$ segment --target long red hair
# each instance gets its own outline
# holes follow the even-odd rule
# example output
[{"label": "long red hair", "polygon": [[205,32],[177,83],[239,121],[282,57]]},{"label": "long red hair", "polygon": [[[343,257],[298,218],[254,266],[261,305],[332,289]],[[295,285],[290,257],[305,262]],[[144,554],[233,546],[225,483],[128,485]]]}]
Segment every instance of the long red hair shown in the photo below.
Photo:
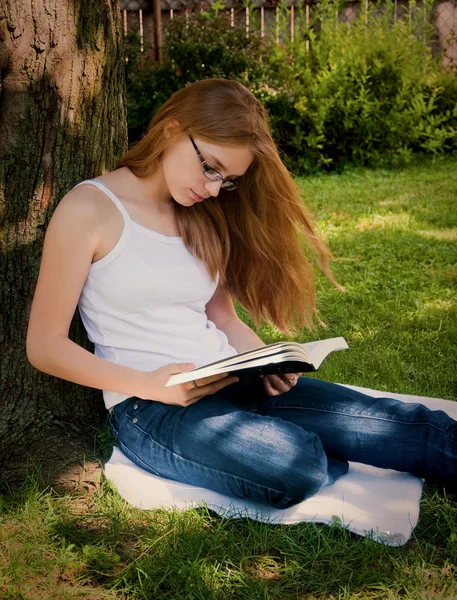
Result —
[{"label": "long red hair", "polygon": [[[116,167],[126,166],[138,177],[148,177],[156,170],[166,147],[181,135],[194,136],[210,143],[228,146],[248,145],[254,155],[254,160],[243,177],[237,190],[228,192],[221,189],[218,197],[212,197],[189,208],[173,202],[174,215],[178,231],[188,250],[205,264],[213,281],[219,272],[219,284],[251,314],[257,327],[263,319],[288,334],[305,326],[312,329],[314,315],[320,321],[315,301],[315,279],[313,269],[303,250],[303,243],[314,252],[319,266],[330,281],[340,288],[332,275],[329,264],[331,254],[316,232],[312,220],[301,200],[297,186],[281,160],[269,129],[267,112],[261,102],[241,84],[233,80],[207,79],[192,84],[173,94],[155,115],[145,136],[126,153]],[[176,120],[180,126],[179,132],[166,139],[163,125]]]}]

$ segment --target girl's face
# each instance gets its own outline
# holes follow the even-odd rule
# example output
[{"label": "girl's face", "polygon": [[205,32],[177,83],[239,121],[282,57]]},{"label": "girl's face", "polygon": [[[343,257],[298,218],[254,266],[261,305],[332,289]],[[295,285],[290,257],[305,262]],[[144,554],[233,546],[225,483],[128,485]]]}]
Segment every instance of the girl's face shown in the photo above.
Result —
[{"label": "girl's face", "polygon": [[[196,150],[189,136],[181,136],[177,141],[168,146],[164,153],[162,161],[162,168],[164,179],[172,198],[182,206],[191,206],[208,198],[219,194],[223,181],[210,181],[204,174],[204,168]],[[222,146],[206,142],[194,136],[194,142],[209,167],[215,169],[225,178],[235,179],[242,177],[254,159],[252,151],[246,146]]]}]

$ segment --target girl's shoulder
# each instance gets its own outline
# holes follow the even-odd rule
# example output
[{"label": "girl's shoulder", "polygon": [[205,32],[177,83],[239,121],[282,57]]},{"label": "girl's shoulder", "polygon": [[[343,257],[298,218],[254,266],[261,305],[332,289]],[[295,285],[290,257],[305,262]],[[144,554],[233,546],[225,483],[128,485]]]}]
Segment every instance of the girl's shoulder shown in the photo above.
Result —
[{"label": "girl's shoulder", "polygon": [[[82,223],[93,245],[93,255],[92,262],[99,260],[105,256],[116,244],[122,233],[124,222],[123,216],[110,198],[101,190],[88,182],[73,188],[61,200],[56,210],[60,211],[60,220],[65,221]],[[108,184],[109,178],[102,176],[96,179]]]}]

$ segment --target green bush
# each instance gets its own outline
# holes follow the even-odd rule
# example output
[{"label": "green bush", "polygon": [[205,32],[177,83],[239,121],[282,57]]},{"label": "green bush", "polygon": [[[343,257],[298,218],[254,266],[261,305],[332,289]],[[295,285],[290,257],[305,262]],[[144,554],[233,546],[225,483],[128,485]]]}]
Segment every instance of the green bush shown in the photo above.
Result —
[{"label": "green bush", "polygon": [[[422,24],[400,20],[395,24],[388,6],[378,13],[362,14],[351,23],[335,22],[335,1],[323,0],[314,11],[314,21],[309,29],[302,27],[294,43],[284,43],[273,49],[270,58],[270,86],[260,85],[256,91],[269,109],[279,141],[291,168],[300,173],[319,166],[341,167],[347,163],[372,165],[405,163],[416,153],[443,153],[457,149],[457,87],[455,73],[445,71],[422,39],[424,31],[417,31]],[[310,43],[308,52],[305,45],[308,38]]]},{"label": "green bush", "polygon": [[144,54],[139,51],[139,37],[131,33],[124,42],[124,51],[128,59],[126,67],[127,105],[128,135],[130,144],[136,142],[146,131],[150,121],[158,109],[170,96],[174,92],[180,88],[179,79],[173,69],[167,64],[162,66],[156,64],[147,48]]},{"label": "green bush", "polygon": [[[160,66],[153,64],[147,54],[141,55],[134,50],[138,45],[131,41],[127,71],[129,131],[131,141],[137,140],[160,105],[175,91],[194,81],[212,76],[236,79],[248,87],[268,107],[274,136],[290,169],[299,174],[322,168],[343,168],[347,163],[373,166],[406,163],[417,153],[440,154],[457,149],[457,84],[455,74],[444,69],[423,40],[431,32],[423,29],[423,12],[410,13],[412,17],[394,22],[391,4],[371,8],[367,15],[363,8],[358,18],[349,23],[336,21],[337,0],[322,0],[312,9],[313,22],[306,28],[303,12],[298,9],[295,43],[287,41],[288,9],[281,6],[281,44],[277,47],[272,36],[261,39],[253,33],[247,39],[243,28],[230,29],[226,15],[218,14],[219,3],[214,11],[190,15],[188,21],[177,17],[168,25],[164,41],[164,63]],[[309,52],[305,46],[309,39]]]},{"label": "green bush", "polygon": [[263,59],[268,42],[263,42],[257,34],[247,38],[244,30],[237,28],[230,28],[227,16],[218,12],[213,4],[213,10],[209,12],[190,13],[187,21],[183,16],[174,18],[169,24],[165,33],[163,51],[164,59],[162,65],[154,65],[148,52],[142,55],[138,52],[138,40],[133,37],[128,40],[127,54],[129,58],[126,68],[127,78],[129,137],[132,142],[143,133],[156,111],[173,93],[188,84],[202,79],[219,77],[237,80],[250,88],[253,81],[260,79],[264,70]]}]

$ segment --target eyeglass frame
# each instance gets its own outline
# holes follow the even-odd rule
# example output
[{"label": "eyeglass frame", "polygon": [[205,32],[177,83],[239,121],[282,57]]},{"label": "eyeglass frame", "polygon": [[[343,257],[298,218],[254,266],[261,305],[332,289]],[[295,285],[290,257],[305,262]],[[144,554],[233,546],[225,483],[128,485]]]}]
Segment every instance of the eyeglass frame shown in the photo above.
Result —
[{"label": "eyeglass frame", "polygon": [[[189,138],[199,158],[204,170],[204,176],[210,181],[214,182],[218,181],[222,181],[222,189],[229,191],[233,191],[238,188],[239,184],[238,179],[224,178],[222,174],[214,168],[209,166],[200,151],[192,137],[189,134]],[[212,180],[208,173],[210,172],[214,173],[217,178]],[[224,187],[225,182],[230,185],[235,187]]]}]

